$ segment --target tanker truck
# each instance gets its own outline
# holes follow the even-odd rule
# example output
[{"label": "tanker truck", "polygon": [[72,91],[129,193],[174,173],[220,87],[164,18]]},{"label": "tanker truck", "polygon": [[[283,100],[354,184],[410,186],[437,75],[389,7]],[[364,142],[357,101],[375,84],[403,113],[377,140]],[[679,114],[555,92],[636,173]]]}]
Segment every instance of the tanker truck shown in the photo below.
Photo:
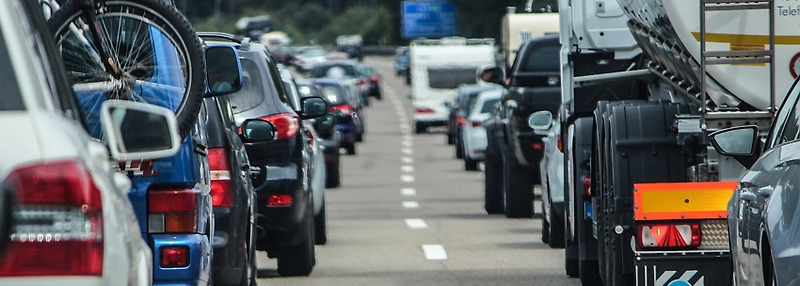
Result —
[{"label": "tanker truck", "polygon": [[538,134],[558,123],[562,142],[564,182],[562,190],[565,202],[565,269],[568,276],[579,277],[584,285],[730,285],[732,277],[727,222],[727,205],[744,167],[734,159],[717,153],[709,143],[708,133],[728,127],[747,124],[757,125],[762,132],[768,131],[776,104],[782,100],[797,74],[800,38],[796,36],[800,18],[795,0],[743,1],[711,0],[652,0],[572,1],[560,0],[562,104],[557,122],[548,110],[532,114],[528,122]]}]

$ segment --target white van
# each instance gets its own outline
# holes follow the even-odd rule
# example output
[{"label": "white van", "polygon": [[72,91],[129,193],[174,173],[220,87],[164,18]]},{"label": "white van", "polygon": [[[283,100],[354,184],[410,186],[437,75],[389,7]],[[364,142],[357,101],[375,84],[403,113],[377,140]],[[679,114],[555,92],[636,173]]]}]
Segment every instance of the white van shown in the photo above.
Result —
[{"label": "white van", "polygon": [[458,87],[463,84],[477,84],[477,69],[487,66],[495,65],[495,44],[493,39],[468,39],[460,37],[451,37],[439,39],[418,39],[411,42],[409,55],[411,63],[410,72],[412,89],[411,94],[414,111],[413,119],[416,133],[423,133],[431,126],[444,126],[450,112],[444,103],[455,97]]}]

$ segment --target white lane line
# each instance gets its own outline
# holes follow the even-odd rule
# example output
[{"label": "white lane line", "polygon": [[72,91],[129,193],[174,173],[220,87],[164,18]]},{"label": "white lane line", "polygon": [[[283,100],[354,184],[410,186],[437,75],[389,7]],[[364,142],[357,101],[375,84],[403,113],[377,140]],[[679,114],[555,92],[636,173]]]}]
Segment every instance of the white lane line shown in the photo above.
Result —
[{"label": "white lane line", "polygon": [[401,127],[399,128],[406,129],[410,129],[410,125],[405,123],[401,123],[399,126]]},{"label": "white lane line", "polygon": [[412,172],[414,171],[414,167],[409,165],[404,165],[400,167],[403,172]]},{"label": "white lane line", "polygon": [[421,206],[415,201],[403,201],[402,204],[403,208],[407,209],[418,208]]},{"label": "white lane line", "polygon": [[408,227],[412,229],[424,229],[428,228],[427,224],[421,219],[405,219],[405,222]]},{"label": "white lane line", "polygon": [[406,147],[410,147],[414,144],[411,141],[405,140],[401,142],[402,145]]},{"label": "white lane line", "polygon": [[444,260],[448,259],[447,255],[443,246],[439,244],[423,244],[422,247],[426,259],[431,260]]},{"label": "white lane line", "polygon": [[401,181],[406,182],[414,182],[415,180],[414,176],[410,175],[401,175]]},{"label": "white lane line", "polygon": [[404,156],[405,157],[401,157],[401,161],[404,163],[410,164],[413,163],[413,159],[412,157]]},{"label": "white lane line", "polygon": [[416,194],[416,190],[412,188],[402,188],[401,191],[401,195],[404,196],[415,196]]},{"label": "white lane line", "polygon": [[410,148],[403,148],[401,149],[402,153],[407,154],[413,154],[413,150]]}]

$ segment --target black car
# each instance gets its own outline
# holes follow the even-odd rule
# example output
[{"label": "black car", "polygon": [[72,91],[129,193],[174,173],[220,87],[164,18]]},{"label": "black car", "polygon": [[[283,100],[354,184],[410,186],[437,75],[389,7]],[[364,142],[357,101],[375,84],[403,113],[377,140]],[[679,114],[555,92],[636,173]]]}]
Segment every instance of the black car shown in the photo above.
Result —
[{"label": "black car", "polygon": [[369,97],[373,97],[379,100],[383,99],[382,98],[381,88],[380,81],[381,77],[377,70],[371,66],[365,65],[361,65],[359,70],[362,76],[362,78],[366,78],[368,82],[368,87],[366,92]]},{"label": "black car", "polygon": [[[342,134],[338,130],[336,126],[336,118],[332,110],[331,114],[319,118],[311,119],[312,123],[318,134],[321,142],[324,147],[324,156],[326,167],[326,188],[335,188],[340,186],[341,176],[340,150],[342,142]],[[322,96],[322,91],[319,85],[308,79],[302,79],[297,81],[298,90],[300,93],[301,97],[318,96]]]},{"label": "black car", "polygon": [[242,89],[228,95],[236,124],[240,126],[250,120],[261,120],[269,122],[274,125],[277,133],[273,141],[244,143],[251,167],[262,171],[252,179],[256,195],[258,236],[257,237],[256,250],[265,250],[270,258],[278,258],[278,273],[283,276],[304,276],[311,272],[315,263],[313,202],[309,186],[310,156],[305,133],[301,132],[300,120],[317,117],[326,113],[328,106],[323,99],[318,97],[301,99],[285,92],[277,66],[264,45],[252,43],[248,39],[220,33],[199,33],[201,37],[214,39],[234,47],[238,50],[242,69]]},{"label": "black car", "polygon": [[209,119],[206,128],[208,135],[208,154],[211,179],[211,195],[215,220],[214,254],[212,264],[212,273],[215,284],[230,285],[255,285],[257,270],[255,252],[255,193],[249,175],[250,166],[244,144],[237,134],[237,129],[230,104],[225,96],[205,99],[204,108]]}]

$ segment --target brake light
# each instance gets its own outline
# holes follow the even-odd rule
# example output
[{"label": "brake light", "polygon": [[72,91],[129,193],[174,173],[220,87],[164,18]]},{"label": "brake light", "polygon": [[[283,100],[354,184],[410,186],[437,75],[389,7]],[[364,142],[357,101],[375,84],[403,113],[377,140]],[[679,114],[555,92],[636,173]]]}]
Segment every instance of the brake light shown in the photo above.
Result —
[{"label": "brake light", "polygon": [[456,122],[458,126],[462,126],[466,125],[466,120],[462,117],[457,117],[456,120]]},{"label": "brake light", "polygon": [[189,251],[188,247],[184,246],[167,246],[160,248],[160,256],[161,260],[160,265],[162,268],[166,268],[185,267],[189,265]]},{"label": "brake light", "polygon": [[12,211],[16,223],[8,249],[0,258],[0,276],[31,276],[102,275],[103,255],[104,248],[101,192],[92,179],[92,175],[80,161],[67,160],[30,165],[18,168],[10,173],[6,181],[15,191],[16,199],[19,205]]},{"label": "brake light", "polygon": [[375,75],[373,75],[369,77],[369,80],[374,83],[380,82],[379,81],[379,77]]},{"label": "brake light", "polygon": [[642,248],[683,248],[696,247],[700,245],[702,236],[699,223],[683,223],[667,223],[642,225],[638,226],[637,244]]},{"label": "brake light", "polygon": [[289,194],[274,194],[269,197],[267,202],[267,206],[288,206],[292,204],[293,202],[293,196]]},{"label": "brake light", "polygon": [[299,130],[299,125],[300,123],[298,118],[295,114],[285,113],[281,113],[262,117],[261,119],[271,122],[276,128],[277,132],[277,140],[293,137]]},{"label": "brake light", "polygon": [[542,144],[540,143],[533,143],[532,145],[532,149],[537,150],[542,150],[543,148]]},{"label": "brake light", "polygon": [[148,192],[148,233],[197,233],[197,214],[198,202],[197,193],[191,189],[166,189],[162,190],[152,190]]},{"label": "brake light", "polygon": [[557,147],[559,151],[563,153],[563,140],[561,135],[559,134],[554,135],[556,136],[557,142]]},{"label": "brake light", "polygon": [[430,108],[424,107],[416,107],[415,109],[415,113],[422,114],[427,114],[434,113],[434,110]]},{"label": "brake light", "polygon": [[482,126],[482,122],[480,121],[471,121],[471,126],[474,127],[480,127]]},{"label": "brake light", "polygon": [[346,116],[350,116],[353,111],[352,112],[353,108],[348,104],[342,104],[340,105],[334,106],[333,105],[332,110],[336,111],[336,110],[340,111]]},{"label": "brake light", "polygon": [[583,183],[584,196],[591,196],[591,178],[587,177],[588,178],[584,178]]},{"label": "brake light", "polygon": [[210,194],[212,199],[212,203],[214,207],[233,207],[233,190],[231,180],[231,170],[229,164],[229,159],[226,150],[223,148],[209,148],[208,155],[210,169],[211,189]]}]

